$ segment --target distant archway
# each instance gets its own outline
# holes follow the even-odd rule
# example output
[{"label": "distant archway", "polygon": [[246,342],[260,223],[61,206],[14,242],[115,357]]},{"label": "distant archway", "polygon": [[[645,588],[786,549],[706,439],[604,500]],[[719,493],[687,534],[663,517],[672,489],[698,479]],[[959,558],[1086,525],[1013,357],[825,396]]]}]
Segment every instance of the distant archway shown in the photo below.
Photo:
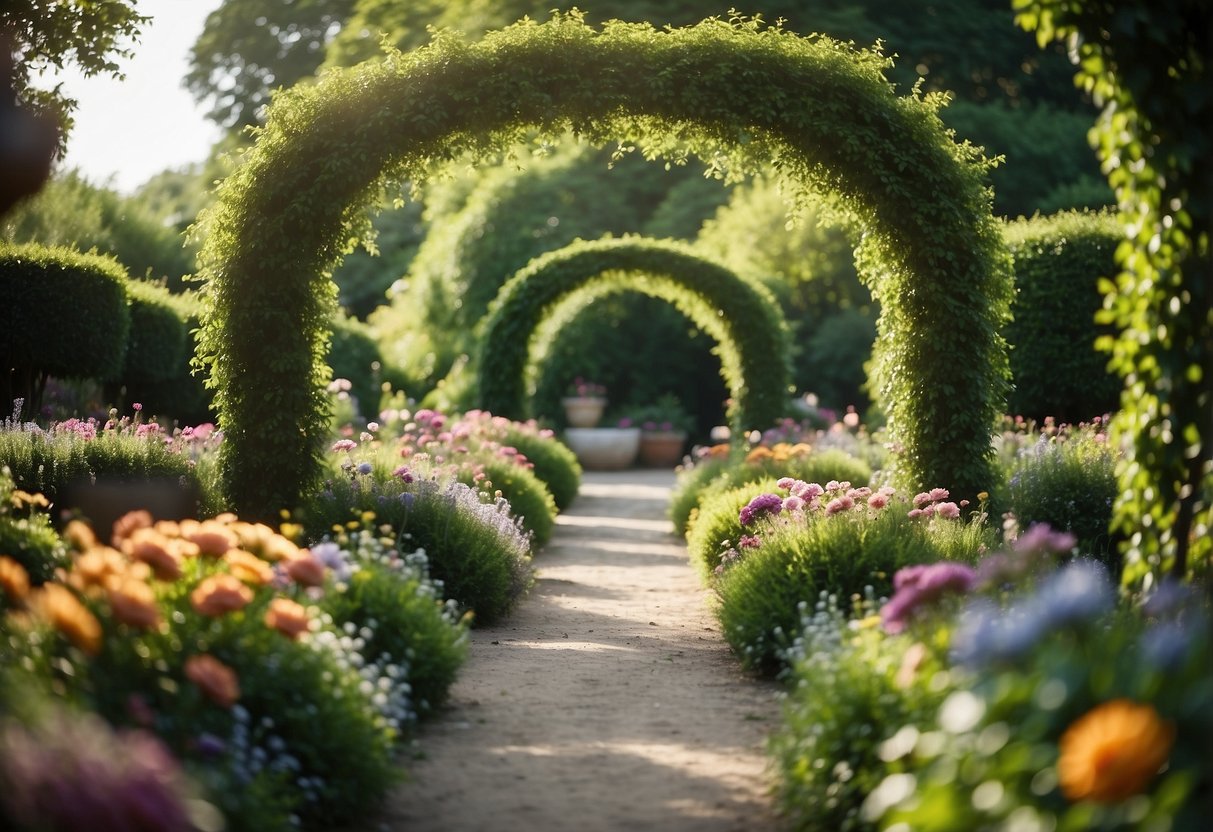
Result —
[{"label": "distant archway", "polygon": [[764,289],[746,282],[725,267],[694,255],[688,247],[672,242],[632,237],[588,242],[580,241],[536,258],[504,284],[483,323],[480,340],[482,347],[477,366],[479,400],[484,408],[512,418],[526,418],[526,368],[531,357],[534,337],[546,318],[565,300],[605,283],[615,289],[639,292],[669,302],[717,342],[722,376],[731,394],[730,424],[739,429],[766,428],[781,416],[788,397],[787,328],[778,306]]},{"label": "distant archway", "polygon": [[470,45],[446,33],[423,49],[334,73],[277,97],[245,163],[220,185],[201,259],[208,304],[198,354],[208,371],[225,436],[221,462],[225,493],[234,509],[263,516],[292,505],[317,481],[327,424],[325,349],[335,289],[328,275],[365,224],[364,211],[385,181],[421,181],[438,161],[506,149],[535,132],[553,138],[569,131],[598,144],[622,140],[678,162],[693,152],[721,176],[773,164],[798,193],[813,189],[843,201],[865,227],[860,272],[883,307],[875,353],[875,398],[888,419],[896,478],[904,487],[945,486],[969,496],[992,484],[990,437],[1006,395],[1007,359],[999,330],[1010,302],[1010,267],[991,209],[980,153],[954,141],[937,116],[935,99],[895,95],[883,74],[887,59],[819,36],[803,37],[754,22],[711,19],[693,27],[658,31],[647,25],[609,23],[597,32],[573,14],[542,23],[523,22]]}]

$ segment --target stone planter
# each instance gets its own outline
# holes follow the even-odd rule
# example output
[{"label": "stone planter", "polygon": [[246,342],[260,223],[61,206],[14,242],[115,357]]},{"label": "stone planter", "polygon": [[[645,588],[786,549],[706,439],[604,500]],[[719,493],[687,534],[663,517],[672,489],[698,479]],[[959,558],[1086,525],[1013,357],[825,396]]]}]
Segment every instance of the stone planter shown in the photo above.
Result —
[{"label": "stone planter", "polygon": [[565,442],[574,452],[583,468],[589,470],[617,470],[629,468],[634,464],[639,449],[641,432],[639,428],[568,428],[564,435]]},{"label": "stone planter", "polygon": [[673,468],[681,462],[687,437],[687,433],[680,431],[642,431],[639,446],[639,461],[642,466],[652,468]]},{"label": "stone planter", "polygon": [[567,421],[570,426],[577,428],[592,428],[596,426],[602,417],[607,402],[605,398],[597,397],[567,397],[562,399]]}]

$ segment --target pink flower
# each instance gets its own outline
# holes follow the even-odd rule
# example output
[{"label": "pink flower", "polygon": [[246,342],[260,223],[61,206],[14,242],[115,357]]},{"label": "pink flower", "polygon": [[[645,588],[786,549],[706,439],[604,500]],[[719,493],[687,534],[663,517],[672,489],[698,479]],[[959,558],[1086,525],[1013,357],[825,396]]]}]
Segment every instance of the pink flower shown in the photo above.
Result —
[{"label": "pink flower", "polygon": [[790,512],[794,512],[802,510],[805,504],[803,499],[794,495],[784,498],[783,505],[783,510]]},{"label": "pink flower", "polygon": [[949,519],[956,519],[960,517],[960,509],[956,503],[952,502],[942,502],[935,505],[936,513],[940,516]]},{"label": "pink flower", "polygon": [[784,490],[792,491],[794,485],[801,481],[791,477],[782,477],[777,482],[777,487],[778,487]]},{"label": "pink flower", "polygon": [[340,439],[331,446],[331,450],[334,452],[348,452],[357,447],[357,443],[350,439]]},{"label": "pink flower", "polygon": [[825,510],[826,516],[831,516],[849,509],[854,506],[854,502],[850,497],[844,496],[835,498],[828,503]]},{"label": "pink flower", "polygon": [[889,501],[889,496],[882,493],[876,493],[869,497],[867,502],[870,507],[877,510],[885,508]]},{"label": "pink flower", "polygon": [[949,495],[949,491],[947,489],[939,488],[935,488],[930,491],[928,496],[931,501],[936,502],[947,499]]}]

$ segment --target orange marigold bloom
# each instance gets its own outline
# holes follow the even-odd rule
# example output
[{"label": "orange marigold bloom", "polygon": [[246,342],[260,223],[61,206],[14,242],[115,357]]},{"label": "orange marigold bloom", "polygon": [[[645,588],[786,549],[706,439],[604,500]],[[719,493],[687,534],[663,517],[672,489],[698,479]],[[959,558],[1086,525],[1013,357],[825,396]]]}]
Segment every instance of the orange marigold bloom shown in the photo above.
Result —
[{"label": "orange marigold bloom", "polygon": [[745,458],[745,462],[750,463],[762,461],[773,457],[774,455],[770,448],[763,446],[757,446],[750,451]]},{"label": "orange marigold bloom", "polygon": [[230,573],[241,580],[256,585],[267,585],[273,580],[274,574],[270,565],[253,554],[247,551],[233,548],[226,552],[222,559],[227,563]]},{"label": "orange marigold bloom", "polygon": [[219,574],[204,579],[191,594],[191,602],[194,609],[202,615],[216,617],[242,609],[253,600],[253,591],[234,576],[227,574]]},{"label": "orange marigold bloom", "polygon": [[185,664],[185,675],[192,682],[211,700],[222,707],[229,708],[239,699],[241,694],[237,677],[233,670],[209,654],[199,654],[188,657]]},{"label": "orange marigold bloom", "polygon": [[151,526],[134,530],[122,543],[123,551],[134,560],[148,564],[159,579],[166,581],[174,581],[182,576],[181,562],[169,539]]},{"label": "orange marigold bloom", "polygon": [[237,522],[230,525],[231,530],[235,533],[239,547],[260,557],[265,557],[264,549],[265,541],[274,534],[273,530],[267,525],[260,523]]},{"label": "orange marigold bloom", "polygon": [[144,581],[129,578],[124,580],[114,580],[108,588],[107,594],[113,617],[120,622],[139,629],[154,629],[160,622],[160,615],[154,592],[149,584]]},{"label": "orange marigold bloom", "polygon": [[21,601],[28,595],[30,586],[28,573],[22,565],[14,559],[7,556],[0,555],[0,587],[11,601]]},{"label": "orange marigold bloom", "polygon": [[112,544],[117,547],[136,530],[153,526],[153,519],[151,513],[142,509],[129,512],[114,522],[112,529]]},{"label": "orange marigold bloom", "polygon": [[202,555],[214,557],[221,557],[230,549],[236,547],[238,542],[235,534],[226,526],[213,520],[201,523],[196,527],[187,532],[183,530],[185,538],[198,546]]},{"label": "orange marigold bloom", "polygon": [[69,522],[64,529],[63,537],[75,551],[85,551],[97,545],[98,541],[91,526],[83,521],[77,519]]},{"label": "orange marigold bloom", "polygon": [[1116,803],[1142,792],[1167,760],[1175,738],[1175,726],[1161,718],[1151,705],[1123,699],[1102,703],[1070,725],[1059,741],[1058,776],[1063,793],[1071,801],[1090,800],[1101,803]]},{"label": "orange marigold bloom", "polygon": [[59,584],[49,583],[43,586],[40,595],[40,609],[42,614],[54,628],[63,634],[76,646],[89,655],[95,655],[100,652],[103,632],[100,623],[88,608],[67,588]]},{"label": "orange marigold bloom", "polygon": [[266,625],[282,633],[292,639],[296,639],[300,635],[308,630],[309,620],[306,609],[296,602],[285,598],[275,598],[264,616]]},{"label": "orange marigold bloom", "polygon": [[72,585],[81,590],[85,590],[91,587],[105,587],[111,578],[125,574],[131,565],[119,551],[106,546],[95,546],[76,556],[69,578]]},{"label": "orange marigold bloom", "polygon": [[322,587],[325,580],[326,566],[309,552],[297,558],[286,563],[286,571],[291,580],[301,585],[311,587]]},{"label": "orange marigold bloom", "polygon": [[296,544],[286,537],[275,534],[266,539],[262,554],[265,559],[272,562],[285,561],[290,561],[300,558],[305,553]]}]

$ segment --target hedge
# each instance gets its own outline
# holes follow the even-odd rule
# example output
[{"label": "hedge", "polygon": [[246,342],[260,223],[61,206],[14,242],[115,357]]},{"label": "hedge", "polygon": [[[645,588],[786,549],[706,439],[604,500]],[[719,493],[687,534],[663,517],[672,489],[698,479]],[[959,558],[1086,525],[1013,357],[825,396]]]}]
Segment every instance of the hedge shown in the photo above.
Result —
[{"label": "hedge", "polygon": [[46,377],[114,379],[121,375],[131,317],[127,305],[127,273],[114,259],[93,253],[85,254],[66,247],[0,244],[0,359],[0,404],[7,417],[11,401],[19,397],[25,399],[25,415],[36,412]]},{"label": "hedge", "polygon": [[541,23],[526,20],[471,45],[444,31],[428,47],[333,73],[276,97],[245,163],[220,184],[201,258],[207,301],[200,358],[210,371],[225,436],[221,462],[225,489],[234,509],[266,516],[292,504],[317,482],[327,423],[325,344],[336,290],[327,275],[368,226],[364,210],[390,182],[423,181],[435,164],[469,154],[481,157],[535,136],[552,137],[570,131],[598,145],[620,141],[678,165],[696,153],[714,177],[734,178],[773,163],[797,193],[822,192],[845,203],[868,231],[858,260],[865,279],[882,304],[874,372],[876,394],[896,447],[895,472],[903,487],[945,486],[966,497],[990,486],[992,479],[991,430],[1006,401],[1007,361],[1000,331],[1010,300],[1010,266],[985,185],[988,165],[976,148],[956,142],[938,117],[942,97],[897,96],[885,76],[890,59],[818,36],[804,37],[755,21],[710,19],[692,27],[660,30],[645,24],[608,23],[597,32],[572,13]]},{"label": "hedge", "polygon": [[1115,270],[1114,253],[1123,235],[1113,215],[1067,212],[1008,223],[1004,235],[1014,260],[1016,295],[1012,305],[1012,319],[1004,333],[1011,347],[1010,364],[1014,388],[1007,402],[1011,413],[1039,420],[1050,415],[1063,422],[1078,422],[1116,411],[1121,385],[1120,378],[1107,370],[1108,354],[1096,350],[1096,339],[1108,329],[1095,324],[1095,314],[1103,305],[1097,282]]}]

